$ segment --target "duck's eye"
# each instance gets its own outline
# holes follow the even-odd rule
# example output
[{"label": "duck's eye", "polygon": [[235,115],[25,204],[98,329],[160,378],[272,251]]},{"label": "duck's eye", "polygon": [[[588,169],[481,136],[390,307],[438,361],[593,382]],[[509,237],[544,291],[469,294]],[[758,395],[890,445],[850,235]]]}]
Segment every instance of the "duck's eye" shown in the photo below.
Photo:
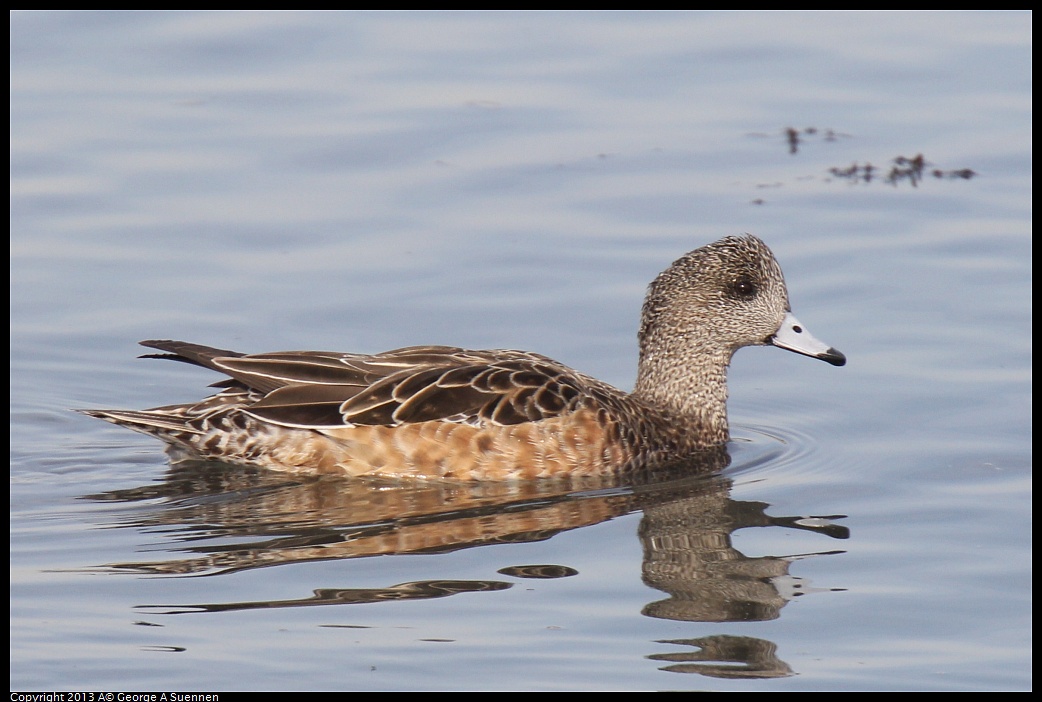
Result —
[{"label": "duck's eye", "polygon": [[734,296],[740,299],[748,299],[754,297],[758,291],[756,284],[751,280],[747,278],[740,278],[732,282],[731,291]]}]

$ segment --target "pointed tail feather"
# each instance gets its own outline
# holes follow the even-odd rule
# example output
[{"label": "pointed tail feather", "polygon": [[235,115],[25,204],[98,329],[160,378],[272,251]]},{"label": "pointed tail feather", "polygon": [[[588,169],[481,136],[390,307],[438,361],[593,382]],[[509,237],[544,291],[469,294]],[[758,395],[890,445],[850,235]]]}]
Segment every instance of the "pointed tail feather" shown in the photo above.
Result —
[{"label": "pointed tail feather", "polygon": [[166,436],[172,433],[201,433],[193,428],[181,417],[165,412],[117,410],[77,409],[75,411],[147,434],[158,436]]},{"label": "pointed tail feather", "polygon": [[145,340],[138,343],[143,346],[167,352],[163,354],[145,354],[141,358],[153,358],[175,360],[204,367],[213,370],[224,372],[214,364],[213,359],[224,357],[240,357],[246,354],[229,350],[220,349],[187,342],[171,340]]}]

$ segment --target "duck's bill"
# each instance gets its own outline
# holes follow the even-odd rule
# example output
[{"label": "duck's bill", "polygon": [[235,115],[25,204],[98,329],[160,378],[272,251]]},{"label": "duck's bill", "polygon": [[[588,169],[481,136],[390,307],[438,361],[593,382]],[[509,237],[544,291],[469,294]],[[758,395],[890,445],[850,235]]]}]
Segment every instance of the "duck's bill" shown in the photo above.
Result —
[{"label": "duck's bill", "polygon": [[836,366],[843,366],[846,362],[846,358],[842,353],[820,341],[810,334],[806,329],[792,313],[786,313],[780,327],[768,341],[772,345],[801,354],[820,359]]}]

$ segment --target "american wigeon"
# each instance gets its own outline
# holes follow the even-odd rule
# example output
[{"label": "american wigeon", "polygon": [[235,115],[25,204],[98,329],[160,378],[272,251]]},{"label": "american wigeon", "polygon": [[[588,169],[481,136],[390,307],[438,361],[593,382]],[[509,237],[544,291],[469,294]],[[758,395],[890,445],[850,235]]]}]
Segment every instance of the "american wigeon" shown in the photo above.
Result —
[{"label": "american wigeon", "polygon": [[138,411],[81,410],[87,414],[155,436],[189,455],[298,473],[336,473],[394,478],[494,480],[616,473],[673,463],[728,441],[726,369],[736,349],[750,345],[772,345],[843,366],[845,356],[811,336],[791,313],[783,274],[770,249],[755,236],[731,236],[690,252],[673,263],[651,283],[643,307],[639,334],[639,365],[635,389],[629,394],[538,354],[513,350],[470,350],[441,346],[409,347],[372,355],[313,351],[280,352],[250,355],[167,339],[143,341],[141,345],[167,352],[146,356],[184,361],[229,375],[218,393],[199,402]]}]

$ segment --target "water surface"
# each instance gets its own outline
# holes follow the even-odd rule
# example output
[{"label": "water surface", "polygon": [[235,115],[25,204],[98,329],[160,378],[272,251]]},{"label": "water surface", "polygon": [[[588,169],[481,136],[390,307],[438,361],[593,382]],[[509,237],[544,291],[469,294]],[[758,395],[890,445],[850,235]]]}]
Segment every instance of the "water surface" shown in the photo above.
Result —
[{"label": "water surface", "polygon": [[[452,689],[1023,690],[1031,688],[1031,15],[1027,13],[455,12],[17,12],[11,18],[11,686],[20,690]],[[370,352],[419,343],[533,349],[626,389],[635,377],[637,319],[645,285],[675,257],[724,235],[751,231],[771,244],[786,273],[795,314],[851,360],[841,369],[771,348],[740,351],[730,373],[733,444],[713,472],[599,484],[404,488],[303,480],[210,464],[169,466],[158,442],[69,412],[71,407],[146,407],[200,398],[213,373],[136,357],[140,338],[180,338],[248,352],[304,348]]]}]

